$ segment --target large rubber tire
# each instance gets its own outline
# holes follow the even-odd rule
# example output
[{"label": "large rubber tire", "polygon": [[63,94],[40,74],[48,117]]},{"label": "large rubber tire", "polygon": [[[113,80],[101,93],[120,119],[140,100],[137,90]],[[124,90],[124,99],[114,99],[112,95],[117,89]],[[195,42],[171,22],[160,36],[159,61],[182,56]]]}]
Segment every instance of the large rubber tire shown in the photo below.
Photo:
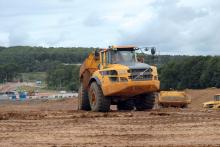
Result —
[{"label": "large rubber tire", "polygon": [[153,109],[155,103],[155,99],[156,97],[154,93],[152,93],[150,94],[142,95],[137,97],[136,99],[135,97],[134,103],[135,101],[135,106],[137,111],[141,111]]},{"label": "large rubber tire", "polygon": [[188,108],[188,106],[189,105],[185,104],[180,107],[182,108]]},{"label": "large rubber tire", "polygon": [[96,82],[92,82],[90,86],[89,93],[89,98],[91,109],[92,111],[97,112],[108,112],[110,110],[111,100],[110,98],[104,96],[101,88]]},{"label": "large rubber tire", "polygon": [[78,93],[78,110],[83,110],[90,111],[91,110],[88,94],[88,92],[84,89],[82,84],[81,83]]},{"label": "large rubber tire", "polygon": [[123,101],[119,101],[117,104],[117,109],[123,111],[123,110],[128,111],[129,109],[129,111],[134,109],[134,104],[133,100],[127,100]]}]

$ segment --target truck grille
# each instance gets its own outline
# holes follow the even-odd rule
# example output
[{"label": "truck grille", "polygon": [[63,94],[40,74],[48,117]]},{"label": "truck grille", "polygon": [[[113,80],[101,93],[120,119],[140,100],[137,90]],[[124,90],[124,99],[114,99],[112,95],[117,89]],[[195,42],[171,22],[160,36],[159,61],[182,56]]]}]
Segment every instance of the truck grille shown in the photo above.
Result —
[{"label": "truck grille", "polygon": [[133,81],[143,81],[152,80],[153,76],[152,73],[152,69],[150,69],[146,71],[146,69],[131,69],[127,72],[131,73],[131,76],[129,76],[129,80],[130,79]]}]

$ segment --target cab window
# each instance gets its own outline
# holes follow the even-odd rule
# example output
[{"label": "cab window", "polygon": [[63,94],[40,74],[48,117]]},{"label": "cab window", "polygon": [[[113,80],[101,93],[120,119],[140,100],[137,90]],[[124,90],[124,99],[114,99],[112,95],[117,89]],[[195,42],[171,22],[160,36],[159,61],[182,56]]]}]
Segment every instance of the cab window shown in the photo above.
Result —
[{"label": "cab window", "polygon": [[112,52],[108,55],[112,55],[111,56],[110,60],[111,59],[109,62],[113,64],[122,64],[135,63],[137,62],[136,57],[135,51],[131,51],[124,50],[120,51],[110,51]]},{"label": "cab window", "polygon": [[104,63],[104,52],[101,52],[101,62],[103,66]]},{"label": "cab window", "polygon": [[107,53],[107,64],[111,64],[111,57],[112,59],[111,53],[109,50]]},{"label": "cab window", "polygon": [[217,95],[214,97],[215,101],[220,101],[220,95]]}]

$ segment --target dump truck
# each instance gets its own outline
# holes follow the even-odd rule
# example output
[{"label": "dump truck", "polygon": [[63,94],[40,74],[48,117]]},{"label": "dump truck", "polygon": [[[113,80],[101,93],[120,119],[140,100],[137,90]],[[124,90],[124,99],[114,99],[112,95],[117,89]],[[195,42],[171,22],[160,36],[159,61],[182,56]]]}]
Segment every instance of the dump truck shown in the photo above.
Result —
[{"label": "dump truck", "polygon": [[132,110],[134,109],[142,111],[143,110],[152,109],[154,105],[156,95],[160,89],[160,82],[158,79],[157,67],[148,65],[144,63],[138,62],[137,57],[137,52],[138,48],[134,46],[110,46],[109,48],[96,50],[89,54],[80,68],[80,84],[78,100],[79,100],[78,105],[79,110],[83,110],[101,112],[105,112],[109,111],[111,105],[117,105],[118,110]]},{"label": "dump truck", "polygon": [[187,96],[185,92],[179,91],[161,91],[159,96],[158,98],[158,102],[157,102],[160,107],[174,107],[185,108],[191,103],[191,99]]},{"label": "dump truck", "polygon": [[213,101],[210,101],[203,103],[203,108],[207,108],[210,109],[215,108],[213,109],[218,108],[218,105],[220,105],[220,94],[216,94],[215,96],[214,94]]}]

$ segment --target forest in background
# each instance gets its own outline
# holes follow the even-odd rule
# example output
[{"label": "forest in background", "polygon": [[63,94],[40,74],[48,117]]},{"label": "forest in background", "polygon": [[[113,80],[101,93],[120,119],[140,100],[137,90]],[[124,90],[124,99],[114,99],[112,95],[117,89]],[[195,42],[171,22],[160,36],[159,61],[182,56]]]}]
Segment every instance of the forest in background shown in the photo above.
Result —
[{"label": "forest in background", "polygon": [[[81,64],[87,56],[94,48],[84,48],[80,47],[76,48],[65,48],[61,47],[57,48],[52,47],[48,48],[39,47],[19,46],[13,47],[0,47],[0,83],[5,83],[3,82],[18,80],[23,81],[21,73],[40,72],[46,72],[46,81],[48,88],[53,89],[77,90],[79,81],[78,77],[79,73],[79,64]],[[145,62],[149,64],[155,64],[158,66],[159,76],[161,83],[161,90],[176,89],[187,89],[185,88],[197,89],[211,87],[220,87],[220,56],[180,56],[162,55],[154,57],[148,54],[145,58]]]}]

